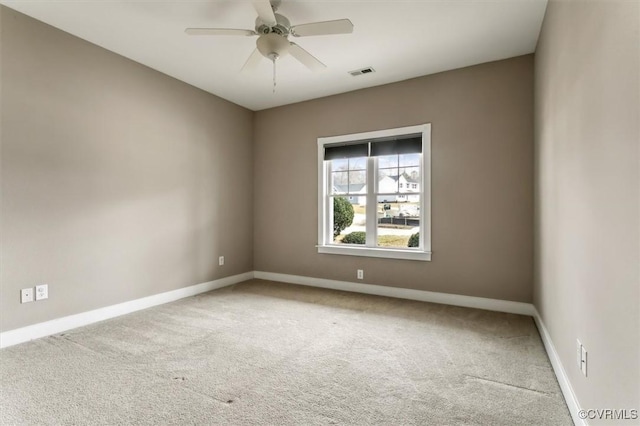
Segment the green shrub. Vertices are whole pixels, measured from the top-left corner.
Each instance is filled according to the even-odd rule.
[[[419,247],[419,233],[414,233],[416,234],[412,234],[408,242],[408,247]]]
[[[334,218],[333,225],[334,237],[338,236],[341,232],[343,230],[352,224],[354,216],[354,210],[352,205],[346,198],[342,197],[334,197]]]
[[[366,242],[366,232],[357,231],[356,232],[352,232],[348,234],[343,238],[342,242],[346,244],[365,244]]]

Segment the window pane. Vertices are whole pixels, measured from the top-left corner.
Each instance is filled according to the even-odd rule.
[[[348,172],[333,172],[331,175],[331,188],[332,194],[339,194],[348,192]]]
[[[356,157],[358,158],[332,160],[331,167],[332,172],[331,177],[332,194],[343,194],[366,193],[366,173],[367,161],[366,157]]]
[[[362,193],[362,194],[366,193],[366,171],[349,171],[349,193]]]
[[[400,192],[420,192],[420,167],[406,167],[404,168],[400,168],[400,176],[399,181],[402,186]]]
[[[416,166],[416,167],[420,165],[420,154],[402,154],[404,155],[399,155],[399,166],[401,167]]]
[[[337,197],[332,198],[333,206],[333,216],[331,226],[334,233],[333,244],[365,244],[366,237],[364,235],[366,228],[366,215],[365,211],[366,197],[365,193],[347,196]]]
[[[353,158],[349,159],[349,170],[365,170],[366,168],[367,162],[367,158],[365,157],[356,157],[358,158]]]
[[[331,170],[334,171],[344,171],[348,170],[348,160],[346,159],[336,159],[331,161]]]
[[[394,193],[398,192],[398,168],[388,168],[386,169],[379,169],[378,174],[378,180],[377,193]]]
[[[377,157],[378,161],[378,168],[394,168],[398,167],[398,155],[390,155],[386,156],[381,156]]]
[[[411,241],[411,237],[419,232],[420,222],[420,202],[419,195],[398,195],[398,201],[384,204],[379,204],[377,210],[377,246],[381,247],[398,248],[417,248],[417,236]],[[415,246],[409,247],[410,243],[416,244]]]

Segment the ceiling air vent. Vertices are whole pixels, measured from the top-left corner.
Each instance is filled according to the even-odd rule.
[[[371,67],[369,67],[358,70],[348,72],[353,76],[357,76],[372,73],[376,71]]]

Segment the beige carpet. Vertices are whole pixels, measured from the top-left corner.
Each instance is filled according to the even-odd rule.
[[[2,424],[181,425],[221,424],[310,425],[342,424],[431,425],[572,425],[571,419],[532,319],[522,316],[253,280],[240,284],[0,351],[1,392],[0,397]]]

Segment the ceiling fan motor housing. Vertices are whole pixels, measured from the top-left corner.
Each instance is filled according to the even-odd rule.
[[[271,27],[265,23],[259,18],[256,19],[255,31],[259,34],[268,34],[273,33],[287,37],[290,33],[290,29],[291,25],[289,20],[285,16],[275,13],[274,15],[276,19],[276,25]]]

